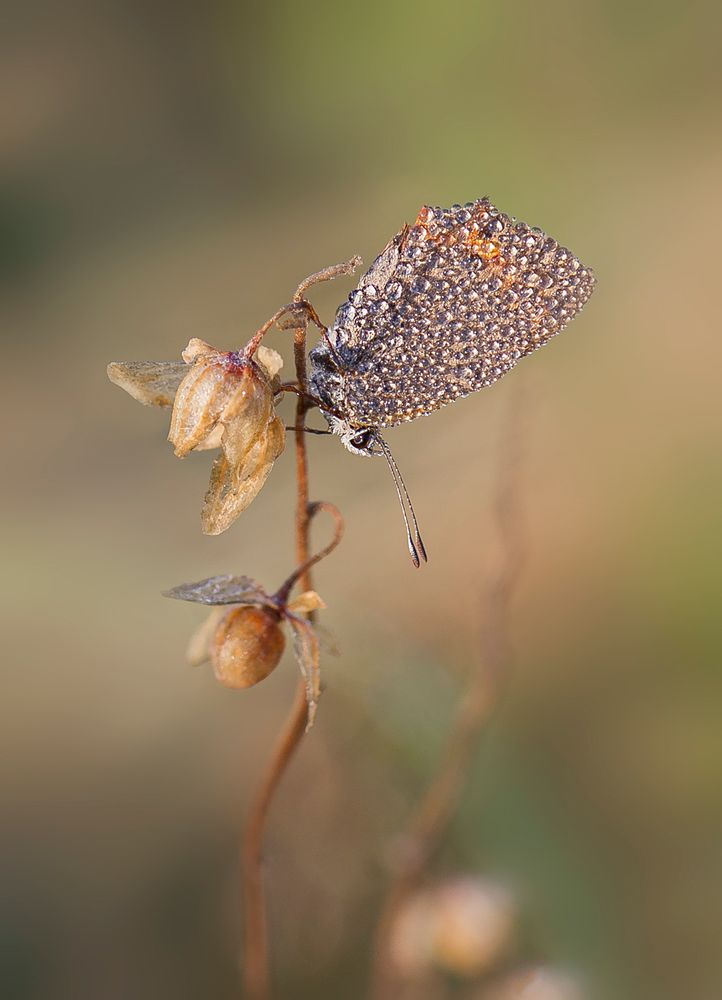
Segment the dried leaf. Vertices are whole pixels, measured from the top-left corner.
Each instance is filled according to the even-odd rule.
[[[192,583],[183,584],[165,591],[163,595],[170,598],[208,605],[249,604],[263,604],[267,597],[262,587],[254,580],[246,576],[220,575]]]
[[[179,386],[188,372],[188,367],[183,361],[147,361],[139,362],[111,362],[107,368],[108,378],[142,404],[163,407],[172,406]]]
[[[306,731],[310,730],[314,722],[319,698],[321,693],[320,682],[319,647],[318,640],[311,624],[291,613],[287,616],[294,635],[294,653],[302,674],[305,684],[308,711]]]

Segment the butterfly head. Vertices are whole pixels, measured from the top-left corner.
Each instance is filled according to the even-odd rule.
[[[333,433],[340,436],[342,443],[351,453],[367,457],[382,454],[382,450],[378,444],[378,433],[376,429],[370,427],[364,428],[352,427],[345,419],[326,413],[327,420]]]

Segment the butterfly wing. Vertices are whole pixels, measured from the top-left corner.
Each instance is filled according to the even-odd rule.
[[[328,381],[336,409],[355,427],[382,427],[409,421],[495,382],[522,358],[547,342],[578,313],[594,289],[594,275],[570,252],[546,234],[499,212],[486,198],[463,207],[422,209],[413,228],[405,227],[382,252],[337,313],[329,338],[334,350],[333,367],[341,370]]]

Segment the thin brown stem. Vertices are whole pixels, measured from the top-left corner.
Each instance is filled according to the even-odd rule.
[[[296,384],[284,384],[282,389],[297,393],[295,426],[296,482],[295,543],[297,569],[280,589],[286,598],[297,581],[305,591],[312,589],[311,568],[339,543],[343,530],[343,521],[339,511],[333,505],[321,502],[309,503],[308,469],[305,420],[308,410],[317,404],[307,393],[306,338],[308,323],[313,322],[325,333],[326,329],[312,306],[303,295],[313,284],[351,273],[360,264],[359,257],[312,274],[298,286],[291,303],[278,310],[257,332],[243,351],[250,358],[274,323],[293,329]],[[249,1000],[269,1000],[271,993],[267,924],[263,874],[263,840],[267,819],[275,793],[302,738],[309,720],[309,708],[305,682],[300,680],[290,713],[273,752],[267,769],[252,805],[243,843],[244,899],[245,930],[243,975],[246,995]],[[309,531],[312,518],[320,509],[330,512],[335,522],[335,532],[330,544],[312,557],[309,552]],[[285,314],[288,320],[283,324],[279,322]]]
[[[296,401],[295,440],[297,493],[296,514],[296,554],[297,564],[301,565],[309,559],[309,529],[310,525],[308,467],[305,429],[305,418],[309,405],[307,398],[306,333],[307,329],[305,325],[294,330],[294,359],[297,383],[303,394],[298,396]],[[307,569],[300,579],[303,589],[311,589],[310,569]]]
[[[267,925],[263,873],[263,841],[267,816],[276,790],[305,731],[307,708],[304,682],[299,682],[292,708],[272,755],[264,778],[256,796],[245,832],[243,849],[245,930],[243,975],[246,997],[250,1000],[266,1000],[270,995]]]
[[[285,305],[277,310],[256,332],[249,342],[244,347],[243,352],[248,358],[252,358],[259,345],[272,326],[286,313],[293,308],[293,303]]]
[[[403,986],[390,949],[390,942],[397,919],[409,898],[424,879],[446,835],[481,737],[498,703],[502,683],[510,658],[508,620],[511,601],[524,563],[525,543],[519,497],[520,475],[520,402],[518,398],[509,417],[501,445],[495,504],[495,517],[500,547],[499,566],[490,574],[483,605],[480,666],[471,677],[467,690],[460,704],[446,745],[434,774],[402,837],[401,855],[385,899],[375,933],[371,989],[372,1000],[389,1000],[400,997]]]
[[[263,873],[263,840],[267,818],[274,795],[306,729],[308,713],[305,685],[302,679],[298,685],[291,711],[271,757],[266,773],[252,806],[243,845],[245,937],[244,946],[244,983],[247,1000],[268,1000],[271,994],[268,938]],[[296,484],[295,544],[297,565],[302,568],[299,579],[304,591],[312,588],[309,549],[309,529],[313,510],[309,504],[308,467],[304,426],[308,405],[304,394],[297,397],[295,428],[296,462]],[[305,392],[306,382],[306,325],[294,330],[294,356],[298,386]]]
[[[338,545],[342,539],[344,530],[344,520],[339,510],[334,504],[324,501],[317,501],[309,504],[308,509],[309,521],[320,511],[329,512],[334,522],[334,534],[329,543],[320,550],[311,556],[292,573],[276,593],[276,597],[285,603],[291,590],[298,580],[302,579],[308,571],[331,553]]]

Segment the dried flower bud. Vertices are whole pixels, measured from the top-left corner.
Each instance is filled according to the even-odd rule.
[[[178,387],[168,436],[178,457],[184,457],[192,450],[209,446],[208,440],[219,424],[226,426],[230,420],[243,416],[244,436],[238,447],[246,452],[257,435],[265,430],[271,416],[273,404],[272,373],[268,372],[260,361],[253,361],[236,352],[220,352],[197,338],[193,338],[183,352],[183,359],[190,368]],[[221,440],[215,439],[211,446],[218,446]],[[267,356],[276,352],[265,351]]]
[[[285,638],[280,626],[280,615],[271,608],[255,606],[233,607],[225,613],[217,627],[210,643],[210,656],[216,677],[223,685],[233,688],[245,688],[253,686],[269,675],[279,663],[285,646]]]
[[[275,380],[282,363],[276,352],[259,346],[257,360],[251,360],[235,352],[220,352],[194,337],[183,353],[184,359],[191,367],[177,390],[169,435],[177,456],[183,457],[192,450],[220,447],[221,453],[214,462],[202,513],[202,527],[206,534],[218,534],[225,530],[250,503],[261,489],[276,459],[285,446],[284,428],[274,409]]]
[[[184,457],[193,450],[222,449],[214,464],[201,516],[203,532],[217,535],[225,530],[256,496],[285,445],[284,426],[274,411],[274,398],[279,386],[278,374],[284,362],[277,352],[260,344],[252,360],[240,352],[221,352],[198,338],[192,338],[183,352],[183,362],[115,362],[108,366],[108,378],[145,405],[173,406],[169,437],[177,456]]]

